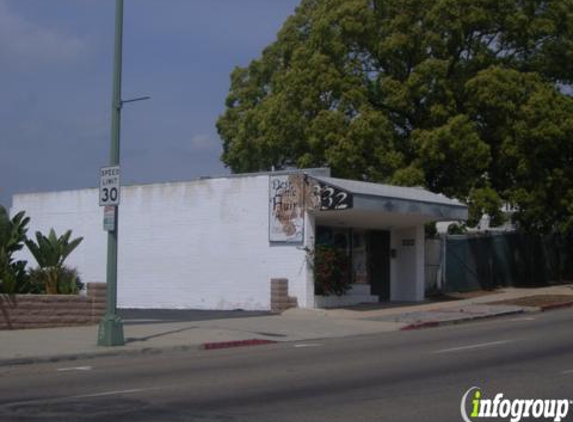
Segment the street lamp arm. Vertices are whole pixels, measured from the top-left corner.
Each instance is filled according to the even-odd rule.
[[[128,103],[140,101],[147,100],[151,99],[151,96],[144,96],[142,97],[138,97],[131,99],[125,100],[121,100],[120,103],[122,105],[126,103]]]

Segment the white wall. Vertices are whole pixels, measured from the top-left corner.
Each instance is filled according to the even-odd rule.
[[[268,238],[268,175],[245,176],[185,182],[122,187],[120,213],[118,273],[118,307],[123,308],[173,308],[270,310],[270,278],[279,277],[289,278],[289,295],[297,296],[300,306],[308,303],[306,252],[292,245],[270,245]],[[13,199],[13,213],[24,209],[32,220],[30,233],[37,230],[47,233],[52,226],[58,234],[68,229],[73,229],[73,236],[84,236],[84,241],[70,257],[67,263],[78,268],[84,281],[105,281],[106,233],[102,229],[103,209],[99,207],[96,188],[66,192],[16,195]]]
[[[103,209],[98,206],[98,194],[96,189],[79,190],[37,194],[21,194],[13,196],[13,205],[11,209],[11,216],[23,210],[31,219],[27,236],[32,239],[36,239],[35,232],[39,230],[47,236],[50,229],[54,228],[58,236],[70,229],[72,230],[72,238],[84,237],[83,241],[66,260],[66,264],[73,267],[77,267],[84,282],[105,282],[105,260],[107,240],[106,234],[103,230]],[[25,247],[18,256],[28,261],[28,266],[33,267],[37,265],[36,261]]]
[[[391,230],[391,249],[396,250],[396,257],[391,259],[391,287],[390,291],[391,295],[391,301],[420,301],[424,300],[424,272],[425,258],[424,225],[419,225],[414,227],[405,229],[395,229]],[[413,244],[409,243],[413,240]]]

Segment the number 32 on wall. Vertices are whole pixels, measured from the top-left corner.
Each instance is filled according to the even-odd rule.
[[[342,190],[333,186],[323,185],[321,189],[321,210],[342,210],[352,208],[352,197],[349,193]]]

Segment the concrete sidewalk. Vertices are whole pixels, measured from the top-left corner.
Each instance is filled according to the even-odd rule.
[[[398,330],[403,327],[404,323],[334,318],[312,315],[270,315],[265,316],[198,321],[124,324],[125,346],[115,347],[97,347],[96,343],[98,326],[91,326],[0,331],[0,366],[4,365],[73,359],[101,356],[111,356],[121,354],[158,353],[163,351],[197,349],[213,343],[242,341],[257,339],[280,342],[285,341],[300,341],[312,339],[342,337],[381,333]]]
[[[154,353],[165,351],[203,348],[221,343],[246,341],[255,339],[280,342],[291,341],[302,341],[383,333],[405,329],[427,327],[539,310],[535,308],[494,303],[532,296],[569,296],[573,305],[573,285],[531,289],[506,289],[494,294],[462,300],[416,304],[408,304],[360,308],[317,310],[293,309],[285,312],[281,315],[264,315],[249,317],[173,322],[156,322],[143,320],[135,324],[126,324],[124,328],[127,345],[118,347],[96,347],[97,326],[0,331],[0,365],[53,361],[123,354]]]

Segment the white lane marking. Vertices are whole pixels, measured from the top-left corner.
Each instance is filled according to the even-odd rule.
[[[504,344],[512,342],[514,340],[501,340],[503,341],[498,341],[471,345],[445,349],[438,350],[433,352],[434,353],[445,353],[461,351],[488,347]]]
[[[316,343],[309,343],[307,344],[295,344],[294,347],[296,348],[313,347],[318,347],[323,345]]]
[[[573,374],[573,370],[567,370],[565,371],[564,371],[560,374],[564,375]]]
[[[94,369],[90,366],[78,366],[76,367],[71,367],[59,368],[56,370],[62,372],[65,371],[88,371]]]
[[[130,394],[139,392],[144,391],[151,390],[153,389],[129,389],[125,390],[119,390],[103,392],[98,393],[86,394],[71,396],[68,398],[86,398],[97,397],[115,395],[126,394]]]
[[[533,317],[523,317],[519,318],[515,318],[508,320],[513,322],[530,321],[534,321],[537,319]]]

